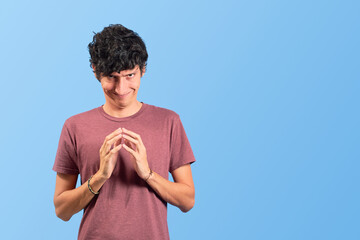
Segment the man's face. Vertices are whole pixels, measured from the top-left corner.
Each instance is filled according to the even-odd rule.
[[[132,105],[132,104],[136,103],[137,94],[140,86],[140,80],[144,73],[144,71],[141,73],[139,66],[136,66],[134,69],[124,70],[119,73],[115,72],[107,76],[101,76],[100,80],[105,96],[106,101],[114,107],[121,108],[125,108]]]

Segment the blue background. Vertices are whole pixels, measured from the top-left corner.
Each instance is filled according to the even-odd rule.
[[[103,93],[89,66],[87,45],[92,39],[93,31],[97,32],[112,23],[120,23],[139,33],[146,43],[149,54],[148,68],[142,82],[138,100],[174,110],[180,115],[198,161],[192,166],[196,190],[196,206],[186,214],[169,205],[168,218],[171,239],[360,239],[359,142],[360,38],[359,34],[360,6],[359,1],[228,1],[14,1],[1,1],[0,9],[1,91],[0,97],[1,109],[1,173],[0,223],[2,239],[76,239],[82,213],[77,214],[68,222],[63,222],[54,215],[53,198],[56,172],[51,171],[61,130],[64,120],[75,114],[97,107],[104,103]]]

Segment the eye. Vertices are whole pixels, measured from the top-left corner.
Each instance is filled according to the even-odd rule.
[[[130,73],[132,74],[128,74],[127,77],[131,78],[134,77],[135,73]]]

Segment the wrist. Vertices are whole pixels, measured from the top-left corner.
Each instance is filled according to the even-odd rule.
[[[94,175],[94,178],[97,178],[95,179],[101,182],[104,182],[109,179],[111,175],[109,177],[108,175],[103,173],[101,170],[100,168]]]
[[[107,178],[102,175],[102,174],[98,172],[93,175],[88,183],[89,187],[90,185],[89,189],[90,191],[90,187],[94,192],[98,192],[101,189],[102,185],[106,182]]]
[[[98,195],[99,193],[99,191],[94,190],[96,191],[94,191],[91,186],[90,182],[93,177],[93,174],[88,180],[87,182],[88,188],[91,193],[95,195]]]
[[[152,178],[153,174],[154,174],[152,170],[149,168],[149,173],[148,174],[144,179],[144,181],[148,182],[149,179]]]

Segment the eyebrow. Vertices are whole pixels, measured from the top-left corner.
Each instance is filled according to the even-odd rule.
[[[121,71],[129,71],[129,72],[122,75],[120,76],[126,76],[131,74],[135,74],[139,68],[138,66],[137,68],[132,70],[133,69],[123,70]],[[120,73],[116,72],[114,72],[108,75],[110,76],[114,76],[114,74],[113,73],[116,73],[120,75]]]

